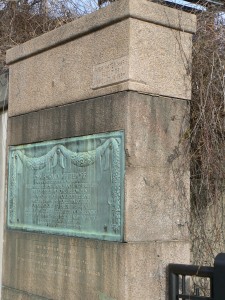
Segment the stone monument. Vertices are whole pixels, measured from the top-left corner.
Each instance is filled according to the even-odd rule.
[[[173,262],[188,263],[190,254],[187,226],[189,173],[184,171],[179,178],[180,191],[174,178],[174,167],[183,154],[179,144],[186,131],[189,100],[191,96],[190,72],[192,35],[195,31],[195,16],[145,0],[123,0],[7,51],[7,61],[10,71],[8,134],[8,185],[4,238],[3,283],[2,300],[39,300],[44,299],[65,300],[121,300],[166,299],[166,265]]]

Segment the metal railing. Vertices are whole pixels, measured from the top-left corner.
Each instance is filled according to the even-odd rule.
[[[225,300],[225,253],[221,253],[216,256],[214,263],[214,267],[188,265],[174,264],[170,264],[168,268],[169,272],[169,300]],[[201,279],[206,279],[207,286],[204,291],[201,286],[200,287]]]

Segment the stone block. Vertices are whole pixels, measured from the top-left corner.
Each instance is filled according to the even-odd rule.
[[[188,239],[187,227],[189,207],[187,201],[189,197],[189,172],[184,169],[181,173],[179,168],[185,166],[184,159],[180,142],[185,134],[187,123],[188,104],[183,100],[151,96],[129,91],[131,92],[123,92],[75,103],[9,118],[9,136],[8,140],[10,145],[27,144],[39,141],[64,138],[71,136],[79,136],[119,130],[123,130],[125,134],[125,149],[126,159],[125,182],[125,209],[124,241],[144,241]]]
[[[169,263],[180,262],[184,263],[189,261],[189,246],[187,242],[176,241],[136,243],[118,243],[97,241],[93,240],[62,237],[7,231],[5,237],[5,257],[4,261],[3,282],[4,287],[2,300],[25,300],[37,300],[41,299],[68,300],[132,300],[155,299],[165,300],[166,295],[166,268]]]
[[[83,18],[78,19],[62,28],[57,29],[8,51],[7,60],[10,66],[9,115],[13,116],[51,107],[62,105],[82,100],[126,90],[130,90],[153,94],[186,99],[190,99],[191,93],[190,74],[189,69],[191,57],[191,42],[192,34],[195,30],[195,17],[189,14],[145,0],[122,0]]]

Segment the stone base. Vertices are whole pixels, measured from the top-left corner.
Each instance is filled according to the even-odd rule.
[[[177,189],[176,172],[179,168],[178,162],[183,159],[180,141],[184,136],[186,131],[186,119],[188,107],[188,102],[184,100],[146,95],[135,92],[127,91],[43,110],[9,118],[8,145],[27,144],[42,141],[123,130],[125,135],[126,168],[125,173],[124,236],[123,243],[98,241],[94,240],[44,234],[27,233],[19,231],[5,230],[5,239],[3,275],[3,300],[38,300],[42,299],[71,300],[165,300],[167,296],[166,289],[166,268],[169,263],[189,263],[190,257],[187,226],[188,206],[189,173],[184,170],[178,180],[182,190]]]
[[[16,232],[8,231],[5,236],[6,240],[5,245],[3,293],[2,300],[17,300],[21,299],[26,300],[52,299],[57,300],[135,300],[151,299],[152,300],[160,299],[165,300],[166,296],[166,268],[169,263],[189,263],[189,244],[185,242],[174,241],[160,242],[125,243],[105,242],[92,240]]]

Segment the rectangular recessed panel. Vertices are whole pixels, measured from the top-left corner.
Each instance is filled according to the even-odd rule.
[[[105,63],[100,64],[93,67],[93,84],[92,88],[95,89],[111,85],[129,80],[129,57],[127,56],[123,56],[123,57],[105,62]]]
[[[8,228],[66,235],[116,241],[123,241],[123,209],[124,187],[124,135],[122,131],[114,132],[81,137],[76,137],[17,146],[10,146],[9,153],[8,203]]]

